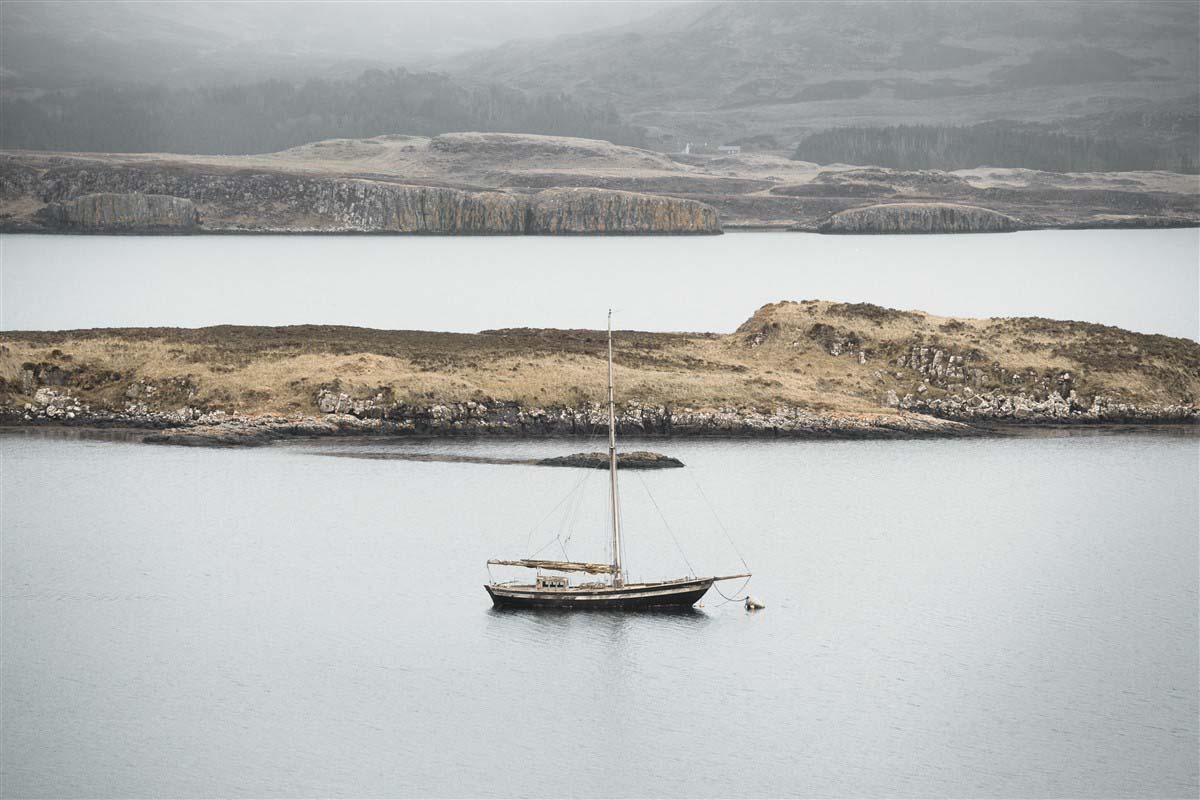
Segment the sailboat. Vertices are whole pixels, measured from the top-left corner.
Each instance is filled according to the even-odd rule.
[[[537,559],[489,559],[488,565],[526,567],[537,571],[534,583],[494,582],[484,585],[495,607],[506,607],[625,610],[687,608],[697,603],[717,581],[752,577],[749,572],[722,576],[692,577],[646,582],[628,582],[621,560],[621,531],[618,494],[612,324],[612,310],[608,312],[608,433],[609,491],[612,538],[612,563],[602,563]],[[565,576],[545,573],[583,573],[602,577],[591,582],[574,584]]]

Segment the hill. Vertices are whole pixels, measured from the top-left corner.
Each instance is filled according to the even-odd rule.
[[[122,0],[5,0],[0,9],[0,67],[7,90],[23,91],[82,87],[102,83],[117,85],[140,83],[181,87],[217,86],[268,79],[299,80],[356,76],[367,68],[419,67],[427,59],[483,48],[512,38],[546,36],[601,27],[648,16],[663,5],[661,0],[619,4],[583,1],[560,4],[525,2],[497,4],[407,3],[309,2],[228,2],[209,0],[169,3],[126,2]]]
[[[1200,391],[1200,343],[1090,324],[1039,319],[953,319],[868,305],[809,301],[765,305],[731,335],[620,332],[616,336],[621,428],[628,433],[827,436],[955,435],[972,432],[971,423],[1196,422]],[[216,436],[221,443],[253,442],[280,436],[364,432],[443,434],[586,434],[603,422],[605,336],[598,331],[518,329],[455,334],[316,326],[262,328],[224,326],[204,329],[106,329],[54,332],[8,332],[0,335],[0,414],[9,423],[105,424],[178,429],[183,436]]]
[[[517,42],[444,62],[451,71],[465,79],[497,81],[530,91],[562,91],[592,103],[611,103],[633,123],[644,126],[665,150],[686,142],[788,148],[809,132],[845,125],[964,124],[1000,119],[1059,123],[1078,133],[1103,126],[1112,137],[1144,141],[1167,139],[1194,155],[1197,145],[1196,75],[1200,65],[1195,4],[1175,2],[1116,3],[1112,2],[900,2],[704,3],[674,5],[651,19],[613,29],[540,42]],[[1174,109],[1194,122],[1175,132],[1144,122],[1144,115]]]

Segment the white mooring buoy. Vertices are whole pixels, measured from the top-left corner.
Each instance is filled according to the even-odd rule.
[[[747,596],[745,603],[746,610],[750,611],[759,610],[765,608],[765,604],[760,600],[753,596]]]

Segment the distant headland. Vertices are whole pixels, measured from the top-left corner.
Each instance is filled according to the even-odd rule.
[[[941,171],[816,164],[763,153],[725,153],[712,156],[668,154],[591,139],[506,133],[452,133],[429,137],[396,135],[317,142],[276,153],[246,156],[0,151],[0,232],[168,234],[207,233],[328,233],[464,235],[567,235],[714,234],[735,229],[769,229],[833,233],[961,233],[1063,228],[1200,226],[1200,201],[1195,176],[1167,172],[1055,173],[1005,168]]]

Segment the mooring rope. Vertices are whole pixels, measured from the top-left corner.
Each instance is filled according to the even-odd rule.
[[[714,581],[713,587],[724,600],[725,602],[717,605],[719,606],[731,602],[743,602],[750,597],[748,594],[742,597],[728,597],[719,589],[718,585]],[[747,578],[738,592],[745,590],[749,584],[750,578]]]

